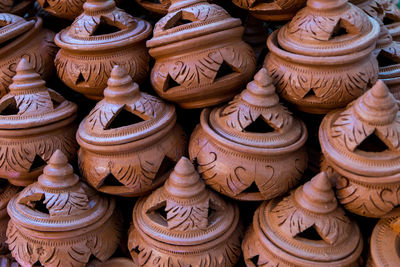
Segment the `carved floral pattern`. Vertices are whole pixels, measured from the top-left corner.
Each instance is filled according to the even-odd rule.
[[[60,17],[69,19],[73,19],[77,16],[81,14],[83,11],[83,5],[85,2],[85,0],[38,0],[39,5],[47,11],[52,13]]]

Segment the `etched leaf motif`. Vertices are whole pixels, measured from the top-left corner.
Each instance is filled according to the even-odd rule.
[[[18,114],[22,115],[25,114],[40,114],[53,110],[53,104],[51,100],[50,96],[48,92],[44,91],[45,92],[37,92],[33,94],[16,95],[14,98],[15,98],[16,103],[17,107],[19,110]]]
[[[221,117],[226,117],[225,122],[228,127],[235,129],[239,131],[243,131],[246,127],[256,120],[259,114],[260,113],[251,114],[257,110],[253,109],[250,109],[250,107],[246,105],[241,104],[241,99],[239,94],[228,105],[222,112]]]
[[[195,206],[187,206],[177,205],[172,201],[167,201],[167,204],[165,210],[167,213],[168,228],[177,230],[184,231],[198,228],[199,229],[203,230],[207,229],[208,223],[208,212],[209,202],[207,201],[203,203],[199,204]]]
[[[96,130],[97,129],[101,130],[105,130],[111,121],[120,110],[124,108],[124,104],[113,104],[111,105],[102,101],[100,101],[90,113],[88,116],[87,121],[89,124],[92,130]]]
[[[90,208],[89,205],[89,201],[86,194],[83,189],[79,189],[79,191],[65,192],[57,194],[48,194],[50,193],[45,194],[45,198],[44,203],[50,212],[50,216],[66,216],[73,215],[78,213],[82,210],[86,210]]]

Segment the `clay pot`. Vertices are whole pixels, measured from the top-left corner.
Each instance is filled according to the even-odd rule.
[[[7,242],[14,258],[23,266],[30,266],[37,262],[46,267],[67,266],[84,267],[88,261],[91,255],[102,261],[107,260],[115,251],[119,243],[121,224],[115,210],[115,201],[101,196],[84,183],[79,181],[79,177],[73,173],[73,168],[68,163],[67,157],[58,149],[52,156],[37,182],[28,186],[16,196],[10,200],[7,210],[11,218],[7,230]]]
[[[274,199],[268,202],[263,202],[254,215],[253,222],[246,234],[242,243],[242,248],[245,262],[248,267],[269,266],[297,267],[326,266],[357,266],[363,248],[362,236],[356,223],[350,220],[345,214],[344,210],[338,205],[329,180],[324,172],[322,172],[306,183],[290,193],[287,197]]]
[[[134,83],[123,67],[115,66],[108,81],[108,86],[104,92],[104,97],[81,123],[77,133],[77,141],[81,147],[78,154],[81,172],[84,178],[99,191],[111,194],[130,196],[137,196],[146,194],[163,183],[167,178],[174,165],[186,151],[186,138],[184,132],[176,122],[176,113],[173,105],[165,103],[156,97],[140,92],[138,84]]]
[[[105,262],[101,262],[97,260],[92,262],[87,265],[87,267],[130,267],[139,267],[139,265],[138,265],[130,259],[126,258],[111,258]],[[2,267],[1,264],[0,267]]]
[[[292,103],[300,110],[309,113],[324,114],[331,110],[344,106],[362,94],[365,89],[376,81],[378,74],[378,63],[373,53],[380,28],[378,22],[368,16],[360,9],[344,0],[307,0],[307,7],[298,12],[292,21],[270,35],[266,44],[270,51],[265,60],[264,65],[273,79],[280,96]]]
[[[399,226],[400,220],[400,216],[396,216],[391,218],[381,219],[375,227],[372,233],[370,241],[370,257],[368,267],[395,267],[399,265],[400,259],[400,231]]]
[[[0,3],[0,13],[10,13],[22,16],[31,8],[34,2],[34,0],[1,0]]]
[[[305,5],[306,0],[272,0],[266,1],[244,0],[232,0],[233,3],[241,8],[249,10],[250,14],[255,17],[262,20],[271,21],[281,21],[290,20],[295,15],[297,11]]]
[[[150,0],[135,0],[138,4],[147,10],[158,14],[164,15],[168,13],[168,9],[171,3],[171,0],[156,0],[158,1]]]
[[[243,28],[239,19],[232,18],[225,10],[216,5],[208,3],[204,0],[173,0],[167,15],[160,20],[155,26],[152,39],[146,42],[150,55],[157,60],[151,72],[151,82],[155,90],[162,98],[177,103],[184,108],[198,108],[215,105],[230,100],[238,91],[252,76],[255,70],[255,57],[251,47],[242,41]]]
[[[396,0],[380,0],[383,2],[384,6],[384,16],[383,21],[388,29],[390,33],[395,41],[400,41],[400,10],[398,6],[398,1]]]
[[[103,90],[107,85],[107,81],[114,65],[121,65],[125,67],[134,81],[139,83],[146,78],[149,67],[149,57],[146,50],[145,43],[146,38],[151,34],[151,26],[147,21],[133,17],[116,6],[114,0],[87,0],[83,7],[84,13],[77,17],[71,26],[58,33],[55,38],[55,42],[61,49],[57,54],[55,61],[58,75],[65,84],[72,89],[83,94],[89,98],[99,100],[103,97]]]
[[[0,96],[2,96],[8,92],[8,86],[12,83],[12,78],[15,74],[15,70],[18,63],[22,57],[28,60],[34,67],[34,68],[45,80],[53,74],[55,68],[53,62],[57,49],[53,42],[54,33],[48,30],[42,29],[42,19],[38,17],[27,20],[11,14],[2,13],[0,16],[0,75]]]
[[[8,247],[6,243],[6,232],[9,219],[9,217],[7,213],[7,205],[9,201],[12,197],[18,193],[19,189],[18,187],[12,185],[6,180],[1,179],[0,182],[0,255],[3,255],[9,252]],[[2,264],[0,260],[0,267],[2,267]]]
[[[73,20],[80,15],[83,11],[83,4],[87,1],[85,0],[60,0],[56,1],[48,0],[38,0],[39,5],[47,12],[54,16],[66,19]]]
[[[162,187],[158,189],[148,196],[140,199],[135,205],[133,212],[133,224],[130,230],[128,245],[134,262],[141,266],[167,266],[171,267],[192,266],[217,266],[222,267],[235,266],[241,253],[240,246],[240,240],[242,232],[239,222],[239,211],[237,205],[226,201],[218,195],[205,187],[194,167],[188,159],[183,157],[179,160],[170,176]]]
[[[320,127],[319,138],[324,159],[323,169],[332,172],[337,175],[336,186],[336,193],[339,200],[348,211],[367,217],[381,217],[388,214],[396,206],[400,204],[396,193],[400,185],[400,127],[399,123],[400,117],[398,104],[384,83],[380,80],[362,96],[343,110],[339,110],[328,114],[323,120]]]
[[[0,99],[0,177],[8,179],[10,183],[19,186],[25,186],[35,181],[42,171],[45,163],[48,161],[55,150],[60,149],[67,154],[69,159],[74,158],[77,146],[75,139],[76,128],[74,121],[76,117],[77,107],[75,104],[64,99],[61,95],[54,91],[45,87],[45,83],[35,71],[30,63],[22,57],[16,69],[16,74],[13,78],[13,83],[9,86],[10,92]]]
[[[190,158],[198,163],[198,170],[205,182],[214,189],[223,194],[236,199],[256,201],[270,199],[285,193],[299,182],[307,165],[307,153],[304,145],[307,138],[307,131],[303,122],[292,117],[291,113],[280,103],[271,80],[265,69],[261,69],[243,92],[235,97],[230,103],[213,109],[204,109],[201,115],[200,123],[195,129],[190,139],[189,148]]]

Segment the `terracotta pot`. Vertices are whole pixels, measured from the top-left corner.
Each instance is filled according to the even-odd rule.
[[[19,186],[25,186],[35,181],[42,171],[46,161],[48,161],[55,150],[60,149],[67,154],[69,159],[75,158],[77,145],[74,136],[75,136],[76,128],[74,121],[76,117],[77,107],[75,104],[64,99],[61,95],[54,91],[45,87],[45,83],[35,71],[30,63],[22,57],[16,69],[16,74],[13,78],[13,83],[9,86],[10,92],[0,99],[0,177],[8,179],[10,183]]]
[[[205,182],[214,189],[223,194],[236,199],[256,201],[273,198],[285,193],[299,182],[307,165],[307,153],[304,145],[307,138],[307,131],[303,122],[292,117],[291,113],[280,103],[271,80],[265,69],[261,69],[255,76],[253,81],[247,85],[247,89],[237,96],[228,104],[212,109],[204,109],[201,115],[200,123],[195,129],[190,139],[189,148],[190,158],[198,163],[198,169]]]
[[[20,188],[12,185],[6,180],[1,179],[0,182],[0,255],[5,255],[3,254],[9,253],[8,247],[6,243],[6,234],[7,226],[9,221],[9,217],[7,213],[7,205],[10,199],[15,196],[18,192]],[[0,267],[2,267],[2,264],[0,260]]]
[[[383,2],[384,6],[384,16],[383,21],[388,29],[390,33],[395,41],[400,41],[400,10],[398,6],[398,1],[396,0],[380,0]]]
[[[89,98],[99,100],[103,97],[103,91],[106,86],[113,66],[117,64],[125,67],[135,82],[141,82],[146,78],[149,67],[149,58],[145,46],[145,40],[151,33],[151,26],[147,21],[133,17],[116,6],[114,0],[89,0],[83,5],[84,13],[77,17],[70,27],[65,29],[56,35],[55,40],[56,44],[61,48],[56,57],[55,62],[58,74],[61,80],[70,88],[83,94]]]
[[[87,267],[139,267],[139,265],[138,265],[130,259],[126,258],[112,258],[105,262],[101,262],[97,260],[92,262],[87,265]],[[2,267],[1,264],[0,267]]]
[[[137,196],[146,194],[162,184],[167,178],[175,163],[179,160],[181,156],[186,154],[186,137],[182,129],[176,122],[176,113],[173,105],[165,103],[156,97],[140,92],[139,87],[121,66],[115,66],[111,73],[108,85],[104,92],[105,98],[99,102],[86,118],[82,121],[77,133],[77,140],[81,147],[78,154],[79,158],[81,173],[93,187],[102,192],[119,195],[130,196]]]
[[[297,267],[326,266],[359,266],[358,262],[361,254],[363,245],[362,236],[356,223],[350,220],[345,214],[344,210],[338,205],[329,180],[323,171],[308,182],[291,192],[289,196],[272,200],[268,202],[263,202],[254,215],[253,222],[246,234],[242,243],[242,248],[245,262],[248,267],[269,266]]]
[[[323,120],[320,127],[319,138],[325,162],[323,169],[330,169],[337,175],[336,188],[336,193],[340,202],[351,212],[368,217],[381,217],[387,215],[396,206],[400,204],[396,193],[400,185],[400,144],[398,136],[400,136],[400,127],[398,123],[400,116],[398,104],[384,83],[379,80],[376,84],[362,96],[343,110],[339,110],[328,114]]]
[[[31,8],[34,2],[34,0],[2,0],[0,3],[0,13],[10,13],[22,16]]]
[[[56,1],[52,0],[38,0],[39,5],[47,12],[54,16],[66,19],[73,20],[80,15],[83,11],[83,4],[87,1],[85,0],[60,0]]]
[[[370,241],[370,252],[369,267],[395,267],[399,265],[400,259],[399,250],[400,252],[400,230],[399,228],[400,216],[396,216],[391,218],[381,219],[375,227],[372,233]]]
[[[265,60],[264,65],[273,79],[280,96],[292,103],[300,110],[309,113],[324,114],[331,110],[344,106],[362,94],[365,89],[376,81],[378,74],[378,66],[377,61],[373,53],[380,28],[378,22],[368,16],[360,9],[344,0],[333,0],[329,1],[317,0],[307,0],[307,7],[299,11],[291,22],[269,36],[267,44],[270,51]]]
[[[135,0],[138,4],[147,10],[158,14],[165,15],[168,13],[168,9],[171,3],[171,0],[160,0],[156,1],[152,0]]]
[[[155,90],[162,98],[177,103],[184,108],[198,108],[215,105],[230,100],[238,91],[252,76],[255,70],[255,57],[251,47],[242,41],[243,28],[239,19],[232,18],[225,10],[216,5],[208,3],[204,0],[173,0],[167,15],[160,20],[155,26],[152,39],[146,42],[150,55],[157,60],[151,72],[151,82]]]
[[[7,242],[14,258],[23,266],[30,266],[37,262],[46,267],[67,266],[84,267],[88,261],[91,255],[102,261],[107,260],[115,251],[119,243],[121,224],[115,210],[115,201],[101,196],[84,183],[79,181],[79,177],[73,173],[73,168],[68,163],[67,157],[58,149],[52,156],[37,182],[28,186],[16,196],[10,200],[7,210],[11,218],[7,230]]]
[[[190,266],[217,266],[222,267],[235,266],[241,253],[240,246],[240,240],[242,232],[239,222],[239,211],[237,205],[226,201],[218,195],[205,187],[194,167],[188,159],[183,157],[178,162],[170,176],[162,187],[158,189],[148,196],[140,199],[135,205],[133,212],[133,224],[130,230],[128,244],[133,260],[140,266],[167,266],[171,267]]]
[[[255,17],[262,20],[271,21],[281,21],[290,20],[295,15],[297,11],[305,5],[306,0],[273,0],[265,1],[243,0],[232,0],[233,3],[241,8],[249,10],[250,14]]]
[[[54,33],[48,30],[42,29],[42,19],[37,17],[27,20],[14,15],[4,13],[0,15],[0,27],[1,25],[0,35],[0,96],[2,96],[8,92],[8,86],[12,83],[12,78],[15,74],[16,67],[21,58],[25,58],[33,65],[35,69],[45,80],[53,74],[55,68],[53,62],[57,49],[53,42]]]

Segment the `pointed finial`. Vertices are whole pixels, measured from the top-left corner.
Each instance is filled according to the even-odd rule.
[[[13,82],[9,87],[10,91],[14,94],[23,94],[29,91],[29,93],[41,91],[47,91],[47,88],[45,86],[45,82],[35,70],[31,64],[25,58],[21,58],[17,66],[16,71],[16,75],[12,78]]]
[[[107,83],[108,87],[104,90],[104,94],[106,101],[111,102],[115,102],[117,103],[121,101],[125,102],[129,99],[134,98],[140,95],[139,87],[136,83],[132,81],[132,79],[129,75],[124,67],[117,65],[115,65],[112,70],[110,76]]]
[[[274,106],[279,103],[279,98],[274,87],[272,79],[268,74],[267,70],[264,68],[262,68],[255,74],[253,82],[248,83],[247,88],[242,92],[241,98],[248,103],[252,105],[265,108]]]
[[[48,165],[44,168],[43,173],[38,180],[39,183],[44,186],[50,188],[63,189],[61,188],[69,187],[77,183],[80,179],[75,175],[74,175],[72,166],[68,162],[68,160],[64,153],[61,150],[57,149],[53,154],[48,162]]]
[[[189,198],[197,196],[202,193],[206,193],[205,188],[205,184],[201,181],[199,176],[190,160],[183,156],[178,162],[175,167],[169,178],[165,184],[165,190],[175,197],[180,198]]]
[[[337,202],[330,180],[325,172],[321,172],[301,187],[297,188],[295,194],[295,199],[300,206],[305,209],[309,211],[314,213],[325,214],[329,213],[333,211],[337,208]]]
[[[396,101],[394,97],[390,92],[388,88],[382,80],[378,80],[374,86],[358,99],[354,105],[354,110],[362,121],[366,122],[373,125],[383,125],[392,123],[396,119],[399,108]]]

